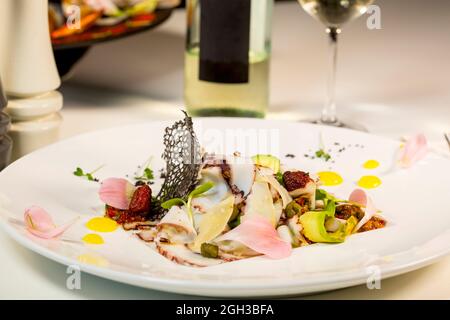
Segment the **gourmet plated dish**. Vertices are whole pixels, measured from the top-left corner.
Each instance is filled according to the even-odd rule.
[[[190,117],[174,123],[162,121],[108,129],[72,138],[27,156],[2,171],[0,227],[31,250],[69,265],[79,265],[84,272],[148,288],[196,294],[227,296],[271,295],[312,292],[343,287],[356,277],[361,285],[367,281],[367,266],[379,266],[383,276],[390,276],[422,266],[424,260],[448,253],[448,213],[421,201],[410,201],[422,197],[424,177],[430,179],[427,192],[444,199],[448,188],[442,187],[450,178],[446,170],[449,160],[427,151],[426,138],[420,134],[408,136],[404,141],[391,140],[352,131],[285,121],[220,118],[194,119],[196,140]],[[17,179],[26,175],[28,184],[17,185]],[[424,211],[431,222],[423,228]]]
[[[97,193],[104,206],[104,216],[91,218],[85,225],[89,229],[98,232],[112,232],[120,224],[124,230],[132,233],[166,258],[183,265],[202,267],[263,255],[271,259],[280,259],[288,257],[293,249],[317,243],[343,243],[350,235],[386,227],[387,223],[364,190],[356,188],[347,198],[332,194],[321,188],[322,179],[297,168],[286,168],[277,157],[269,154],[258,154],[246,159],[237,152],[230,155],[211,154],[202,149],[196,137],[191,117],[185,115],[184,119],[165,129],[163,158],[167,166],[161,172],[163,182],[157,194],[152,190],[155,175],[148,165],[132,178],[113,177],[101,180],[94,177],[96,170],[87,174],[79,167],[72,174],[100,184]],[[24,216],[27,230],[36,236],[49,239],[60,236],[73,222],[57,227],[44,209],[34,206],[27,209]],[[92,232],[81,239],[88,244],[103,244],[102,236]]]
[[[319,179],[298,168],[284,168],[277,157],[270,155],[256,155],[247,160],[237,152],[232,155],[221,155],[209,154],[201,149],[194,133],[191,117],[186,116],[184,120],[176,122],[172,127],[167,128],[164,137],[165,150],[163,155],[166,165],[162,187],[157,195],[152,196],[152,187],[145,175],[134,183],[122,178],[109,178],[100,182],[99,197],[105,204],[105,216],[121,225],[126,230],[134,233],[162,255],[179,264],[202,267],[262,255],[275,259],[288,257],[292,249],[316,243],[340,243],[353,233],[368,231],[384,227],[386,223],[363,190],[357,189],[346,199],[331,194],[320,188],[321,183]]]

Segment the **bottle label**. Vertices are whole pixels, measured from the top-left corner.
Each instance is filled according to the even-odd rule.
[[[251,0],[200,0],[200,50],[199,79],[205,81],[221,83],[248,83],[249,77],[249,52]]]

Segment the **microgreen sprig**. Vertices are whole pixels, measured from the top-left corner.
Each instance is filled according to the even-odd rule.
[[[193,223],[192,200],[193,199],[200,196],[205,193],[213,187],[215,185],[211,182],[207,182],[203,184],[202,184],[197,187],[192,191],[191,191],[187,197],[187,201],[181,198],[174,198],[166,201],[161,204],[161,207],[168,210],[169,209],[173,206],[176,205],[185,205],[187,209],[188,216],[191,222],[192,223]]]
[[[83,169],[79,167],[77,167],[73,173],[76,176],[87,179],[89,181],[98,182],[99,180],[98,178],[94,177],[94,173],[95,173],[104,167],[104,165],[101,166],[90,172],[86,172],[86,174]]]
[[[150,167],[146,167],[143,172],[142,175],[138,176],[135,176],[134,179],[138,181],[151,181],[154,179],[154,175],[153,171]]]
[[[322,149],[320,149],[316,151],[315,154],[317,158],[322,158],[326,161],[330,160],[331,159],[331,155],[328,153],[324,151],[326,150]]]
[[[325,146],[322,132],[320,132],[319,139],[319,148],[315,153],[315,155],[317,158],[321,158],[325,160],[325,161],[329,161],[331,159],[331,155],[325,151]]]
[[[142,167],[144,169],[140,172],[136,172],[134,178],[137,181],[139,181],[147,183],[152,183],[154,179],[154,173],[150,166],[150,165],[152,158],[151,156],[144,164]]]
[[[281,171],[280,171],[276,173],[275,176],[276,180],[283,186],[284,186],[283,173],[282,175]]]

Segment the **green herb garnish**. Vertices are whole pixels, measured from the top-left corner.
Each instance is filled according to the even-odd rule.
[[[316,193],[315,196],[316,200],[323,200],[325,206],[327,206],[330,201],[335,203],[348,202],[345,200],[339,199],[335,197],[326,191],[322,189],[316,189]]]
[[[214,185],[212,182],[207,182],[197,187],[191,192],[189,193],[188,198],[194,198],[206,192],[211,189]]]
[[[283,174],[280,171],[276,173],[275,176],[276,180],[283,186],[284,186]]]
[[[215,185],[211,182],[207,182],[201,185],[200,185],[190,192],[187,198],[187,201],[181,198],[174,198],[166,201],[161,204],[161,207],[165,209],[170,209],[172,206],[177,205],[185,205],[187,208],[187,212],[190,220],[193,224],[193,215],[191,206],[192,200],[192,199],[200,196],[212,188]]]
[[[89,181],[99,182],[98,181],[100,180],[98,178],[94,177],[94,173],[98,171],[105,166],[103,165],[90,172],[85,173],[83,169],[79,167],[77,167],[75,171],[72,173],[76,176],[80,177],[85,178]]]
[[[193,224],[193,214],[191,206],[192,200],[192,199],[202,195],[204,193],[211,189],[214,185],[212,182],[207,182],[195,188],[188,196],[187,204],[188,214],[191,221]]]
[[[138,176],[135,176],[134,179],[138,181],[149,182],[153,181],[154,179],[154,175],[153,171],[150,167],[146,167],[143,172],[142,175]]]
[[[171,199],[162,203],[161,206],[163,208],[167,210],[171,208],[172,206],[177,205],[183,205],[187,206],[186,202],[183,199],[179,198],[175,198]]]
[[[135,173],[134,180],[146,183],[152,183],[154,179],[154,173],[150,166],[151,160],[152,162],[152,157],[150,157],[142,166],[143,169],[140,173],[139,170]]]
[[[321,158],[325,160],[326,161],[330,160],[331,159],[331,155],[328,153],[323,150],[325,149],[320,149],[316,151],[315,154],[317,158]]]

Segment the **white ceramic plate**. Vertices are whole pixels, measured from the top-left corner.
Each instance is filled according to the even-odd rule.
[[[160,256],[131,234],[119,229],[112,233],[102,234],[106,244],[96,246],[82,244],[81,237],[88,233],[85,222],[94,216],[102,214],[102,205],[97,196],[98,184],[73,176],[72,171],[78,166],[89,170],[103,164],[107,165],[96,175],[102,178],[132,174],[137,167],[152,155],[155,172],[165,164],[159,159],[163,149],[162,140],[163,130],[171,122],[159,122],[123,127],[86,134],[44,148],[17,161],[0,173],[0,193],[2,197],[2,226],[4,231],[24,246],[48,258],[67,265],[79,265],[83,271],[109,279],[143,287],[179,293],[213,296],[246,297],[251,296],[276,296],[309,293],[340,288],[365,283],[369,276],[387,278],[425,266],[446,255],[450,250],[450,209],[446,201],[450,193],[450,161],[431,153],[423,160],[410,169],[396,169],[394,159],[401,143],[368,134],[348,130],[297,123],[241,119],[210,118],[196,120],[198,136],[206,150],[220,152],[227,146],[225,152],[239,151],[248,155],[258,152],[270,152],[278,155],[287,166],[314,172],[331,169],[341,174],[345,181],[341,186],[326,188],[339,196],[347,197],[360,176],[370,174],[380,177],[383,185],[368,192],[389,222],[387,228],[350,236],[345,243],[336,245],[316,245],[295,249],[289,258],[282,260],[272,260],[260,257],[204,268],[195,268],[177,265]],[[51,213],[58,225],[80,215],[80,220],[63,235],[62,240],[42,240],[29,235],[17,221],[22,220],[24,209],[31,205],[39,205]],[[326,147],[331,149],[334,162],[305,158],[303,154],[311,154],[318,149],[321,134]],[[362,168],[362,162],[373,158],[381,163],[380,167],[370,171]],[[296,155],[294,159],[284,157],[287,153]]]

